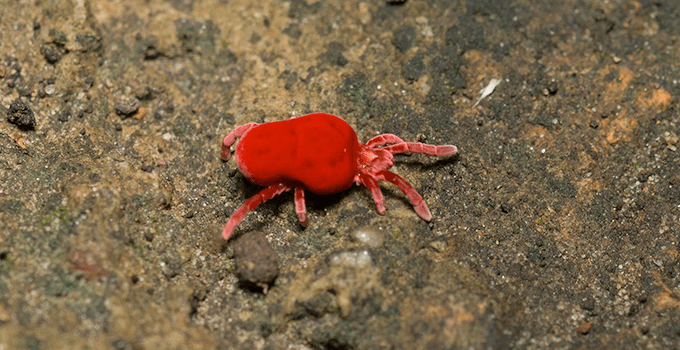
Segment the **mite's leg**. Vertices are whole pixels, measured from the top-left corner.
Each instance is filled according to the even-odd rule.
[[[432,218],[432,216],[426,204],[422,198],[412,186],[398,175],[386,170],[384,170],[377,173],[378,179],[390,182],[396,185],[403,193],[407,195],[417,214],[424,220],[429,222]]]
[[[226,161],[230,158],[231,152],[230,147],[233,145],[237,138],[239,138],[249,130],[254,127],[258,125],[257,123],[250,123],[242,125],[237,127],[233,130],[223,139],[221,153],[221,158]]]
[[[304,193],[304,189],[296,186],[294,200],[296,213],[298,217],[300,224],[304,227],[308,227],[308,221],[306,213],[306,207]]]
[[[231,236],[234,229],[247,213],[251,211],[261,204],[281,193],[290,189],[290,187],[284,186],[282,183],[277,185],[273,185],[262,190],[258,193],[250,198],[232,214],[222,233],[222,237],[227,241]]]
[[[457,153],[457,147],[450,145],[433,145],[415,142],[405,142],[381,148],[393,154],[416,153],[440,157],[452,155]]]
[[[364,145],[369,148],[373,148],[384,145],[389,144],[396,144],[405,143],[405,141],[393,134],[383,134],[376,136],[369,140]]]
[[[376,204],[378,213],[382,215],[385,213],[386,209],[384,205],[383,196],[378,183],[375,178],[368,174],[364,173],[359,173],[355,179],[355,181],[360,183],[369,188],[372,194],[373,199]]]

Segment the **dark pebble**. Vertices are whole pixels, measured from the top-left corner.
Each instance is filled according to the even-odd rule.
[[[152,242],[154,238],[154,235],[152,233],[148,232],[146,232],[145,234],[144,232],[144,237],[148,242]]]
[[[123,97],[116,101],[115,105],[115,109],[117,114],[124,118],[130,116],[138,111],[140,107],[140,102],[135,98]]]
[[[589,298],[584,299],[582,303],[581,304],[581,308],[588,311],[593,311],[595,308],[595,300],[591,297],[587,297]]]
[[[263,233],[256,231],[251,231],[240,236],[232,243],[237,275],[241,283],[247,287],[255,286],[261,288],[266,288],[273,283],[279,273],[278,259],[275,252],[271,247],[266,237]]]
[[[23,128],[32,128],[36,126],[36,121],[34,113],[29,107],[20,100],[16,98],[11,104],[9,109],[7,113],[7,120],[11,123]]]
[[[645,325],[640,328],[640,332],[644,335],[648,334],[650,330],[650,327],[646,325]]]
[[[638,297],[638,301],[641,303],[645,303],[647,301],[648,297],[646,293],[647,292],[642,292]]]
[[[62,54],[59,49],[52,45],[46,45],[41,49],[42,53],[46,60],[49,64],[55,64],[61,59],[62,55]]]

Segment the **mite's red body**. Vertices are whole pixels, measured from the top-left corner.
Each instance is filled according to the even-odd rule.
[[[230,157],[230,148],[238,137],[242,138],[236,147],[236,162],[243,175],[256,184],[267,187],[249,199],[233,213],[223,232],[223,238],[229,239],[234,229],[247,213],[262,203],[287,190],[295,188],[295,207],[300,222],[303,226],[307,225],[304,190],[319,194],[334,194],[345,190],[355,182],[367,186],[371,191],[379,213],[383,214],[385,209],[378,181],[388,181],[394,184],[407,195],[419,216],[427,221],[431,220],[431,214],[421,196],[402,178],[388,170],[393,164],[393,155],[403,153],[421,153],[434,156],[454,155],[458,151],[454,145],[437,146],[404,141],[395,135],[387,134],[376,136],[364,144],[359,142],[353,129],[343,120],[327,113],[314,113],[285,121],[262,124],[250,123],[236,127],[223,141],[221,156],[226,162]]]
[[[341,192],[351,186],[357,171],[357,152],[360,147],[355,131],[342,119],[328,114],[317,113],[312,115],[282,121],[263,124],[253,128],[243,135],[236,148],[235,157],[240,170],[249,180],[259,185],[264,186],[281,183],[294,187],[302,187],[316,194],[329,194]]]

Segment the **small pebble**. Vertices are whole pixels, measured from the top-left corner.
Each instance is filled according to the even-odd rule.
[[[664,141],[665,141],[667,145],[672,146],[677,144],[680,139],[677,135],[677,133],[665,131],[663,135]]]
[[[331,265],[362,269],[370,266],[372,261],[370,254],[367,250],[361,250],[359,251],[351,251],[341,252],[333,255],[330,260]]]
[[[122,117],[122,118],[126,118],[133,115],[139,110],[140,106],[140,102],[136,98],[126,97],[122,97],[116,101],[115,106],[116,113]]]
[[[589,332],[592,326],[593,325],[589,322],[584,321],[576,328],[577,332],[578,332],[585,335],[586,334]]]
[[[148,232],[146,232],[145,234],[144,232],[144,237],[148,242],[152,242],[154,238],[154,235],[152,233]]]
[[[265,290],[274,282],[279,273],[279,269],[278,258],[266,237],[262,232],[252,231],[239,236],[232,244],[237,275],[240,282],[246,286],[256,286]]]
[[[383,233],[379,231],[369,227],[362,227],[350,233],[350,236],[353,240],[363,244],[371,248],[376,248],[382,245],[384,241],[384,237]]]
[[[447,246],[447,243],[443,241],[438,240],[430,243],[429,246],[436,251],[441,253],[445,251]]]
[[[36,126],[36,121],[34,113],[30,108],[19,99],[17,99],[12,102],[8,111],[7,112],[7,120],[11,123],[24,128],[32,128]]]

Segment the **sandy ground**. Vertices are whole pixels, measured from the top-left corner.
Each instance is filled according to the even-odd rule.
[[[471,349],[678,348],[680,343],[680,171],[678,98],[680,94],[680,3],[674,0],[482,1],[409,0],[401,4],[333,0],[3,1],[0,16],[0,349]],[[394,185],[382,183],[388,212],[379,216],[368,189],[358,186],[331,196],[307,195],[310,226],[298,224],[290,191],[251,211],[236,231],[237,237],[254,230],[264,233],[257,249],[238,249],[218,236],[231,213],[260,189],[239,172],[235,162],[219,159],[221,139],[236,125],[284,120],[312,112],[326,112],[343,117],[363,141],[381,133],[394,133],[409,141],[458,145],[460,154],[442,160],[422,155],[399,155],[393,170],[412,184],[428,204],[434,218],[429,224],[418,217],[406,197]],[[262,262],[276,277],[273,283],[248,284],[234,260]],[[475,104],[493,77],[502,80],[493,93]]]

